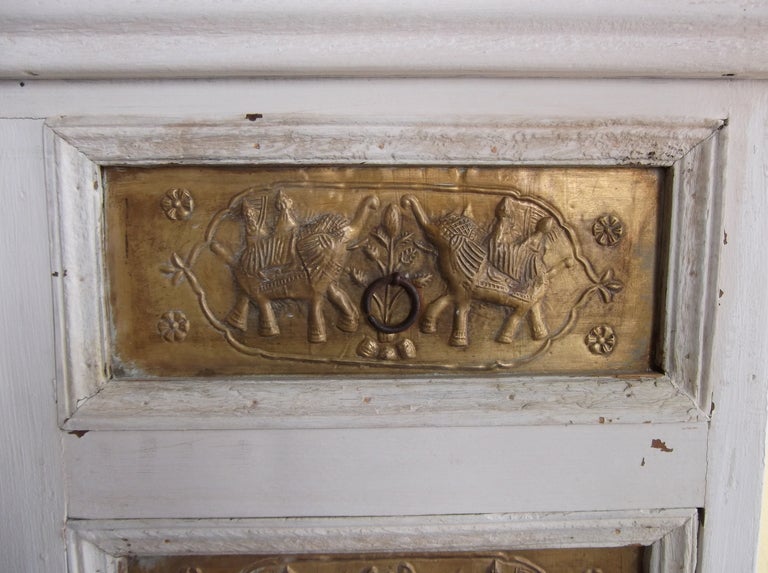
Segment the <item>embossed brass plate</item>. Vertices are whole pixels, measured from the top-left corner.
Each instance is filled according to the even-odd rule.
[[[286,556],[265,557],[253,556],[194,556],[155,558],[133,558],[128,567],[128,573],[457,573],[640,573],[642,562],[642,548],[638,546],[616,548],[541,550],[479,554],[399,555]]]
[[[661,170],[642,168],[388,167],[183,167],[127,168],[107,168],[106,244],[115,376],[128,378],[333,373],[380,373],[402,368],[418,372],[502,370],[530,374],[577,374],[644,373],[652,371],[660,234]]]

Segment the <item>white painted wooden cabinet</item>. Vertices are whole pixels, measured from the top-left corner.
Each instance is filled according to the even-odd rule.
[[[747,2],[647,6],[641,13],[627,3],[595,3],[587,9],[462,2],[415,7],[337,2],[324,7],[294,1],[249,12],[234,2],[124,6],[111,1],[90,9],[44,2],[35,9],[13,2],[0,13],[0,179],[4,204],[0,212],[0,310],[2,397],[0,571],[116,573],[126,554],[389,551],[610,546],[637,543],[652,546],[650,572],[756,571],[768,401],[766,313],[768,182],[768,74],[765,7]],[[102,212],[101,166],[118,164],[147,165],[175,162],[216,164],[291,163],[607,165],[656,165],[668,169],[673,203],[664,333],[664,376],[655,379],[499,377],[452,379],[242,381],[118,382],[107,377],[100,229]]]

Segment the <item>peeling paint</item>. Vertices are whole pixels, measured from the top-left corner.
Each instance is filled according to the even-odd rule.
[[[663,452],[667,453],[675,451],[667,446],[665,442],[659,439],[653,439],[651,445],[652,448],[658,449]]]

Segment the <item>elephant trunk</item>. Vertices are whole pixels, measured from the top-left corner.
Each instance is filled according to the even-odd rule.
[[[410,208],[418,222],[421,226],[427,226],[431,224],[422,206],[418,200],[414,195],[404,195],[401,200],[401,204],[403,208]]]
[[[409,195],[402,196],[401,203],[402,207],[411,209],[417,221],[424,231],[429,235],[435,235],[436,230],[427,215],[423,207],[417,198],[413,195]]]
[[[349,226],[349,237],[357,237],[361,231],[367,220],[368,216],[379,208],[380,203],[379,199],[374,194],[363,199],[359,205]]]

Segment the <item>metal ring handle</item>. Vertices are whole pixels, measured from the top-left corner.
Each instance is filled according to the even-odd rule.
[[[395,272],[388,276],[381,277],[369,284],[363,294],[361,305],[364,314],[369,323],[378,331],[387,334],[393,334],[405,331],[413,325],[419,315],[421,303],[418,291],[414,285],[399,273]],[[394,325],[388,325],[381,322],[372,315],[371,310],[371,302],[375,290],[386,285],[398,286],[404,289],[409,298],[411,303],[409,312],[406,318],[398,324]]]

